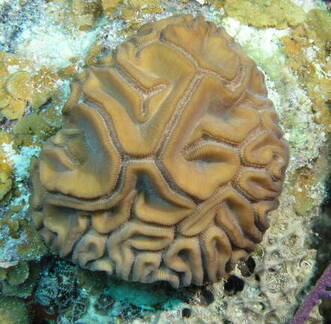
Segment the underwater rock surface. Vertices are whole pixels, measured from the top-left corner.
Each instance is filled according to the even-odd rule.
[[[93,0],[89,1],[77,0],[0,0],[0,50],[0,194],[0,254],[2,306],[0,313],[6,324],[27,321],[31,324],[40,321],[53,324],[84,323],[220,323],[289,323],[295,311],[330,259],[326,246],[330,224],[328,216],[321,217],[321,205],[326,196],[325,179],[329,173],[327,143],[331,129],[330,122],[331,72],[329,48],[331,18],[324,1],[312,0],[263,1],[263,5],[256,6],[260,1],[243,0],[238,4],[231,0]],[[225,29],[255,62],[264,75],[269,95],[274,104],[284,136],[289,145],[290,159],[278,209],[271,212],[269,228],[247,262],[240,261],[227,280],[204,287],[173,290],[162,285],[132,283],[106,279],[101,273],[82,269],[63,259],[59,260],[46,249],[29,216],[29,165],[32,157],[38,157],[42,144],[61,127],[61,112],[70,92],[68,84],[90,65],[110,64],[112,51],[143,24],[172,16],[178,14],[203,15],[206,19]],[[325,302],[313,308],[307,323],[322,323],[329,307]],[[17,300],[22,307],[14,308]]]

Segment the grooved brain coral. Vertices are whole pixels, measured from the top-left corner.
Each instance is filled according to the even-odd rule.
[[[167,281],[174,287],[205,284],[225,276],[239,259],[245,258],[260,240],[268,226],[267,213],[276,208],[288,159],[288,148],[277,125],[277,118],[272,103],[268,98],[262,73],[225,31],[200,17],[195,19],[190,16],[177,16],[144,25],[133,37],[118,46],[112,64],[88,68],[86,75],[72,85],[72,94],[64,108],[64,127],[44,145],[40,158],[33,166],[33,194],[31,198],[31,214],[46,243],[58,251],[60,256],[67,257],[84,268],[104,271],[123,279],[144,282]]]

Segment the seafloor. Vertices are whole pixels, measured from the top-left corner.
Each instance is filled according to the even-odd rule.
[[[289,323],[303,298],[330,260],[331,241],[330,206],[327,201],[328,155],[329,151],[331,94],[331,15],[323,1],[314,0],[103,0],[0,0],[0,274],[0,324],[39,324],[180,323],[222,323],[226,324],[277,323]],[[290,147],[290,161],[279,208],[270,215],[271,225],[259,247],[246,262],[239,264],[226,283],[222,282],[201,288],[172,289],[165,285],[143,285],[124,282],[84,270],[51,254],[44,245],[27,213],[30,190],[28,184],[30,159],[39,154],[41,144],[61,127],[61,110],[68,95],[70,82],[89,65],[98,64],[99,59],[146,22],[181,13],[201,14],[226,30],[243,48],[265,74],[270,97],[274,103],[280,119],[280,123]],[[325,302],[314,308],[308,323],[326,323],[330,317],[330,303]]]

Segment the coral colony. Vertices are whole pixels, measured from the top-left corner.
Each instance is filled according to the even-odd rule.
[[[43,146],[40,159],[34,166],[33,179],[33,194],[30,201],[31,213],[36,225],[47,244],[82,267],[92,270],[101,270],[127,280],[144,282],[167,281],[174,287],[197,285],[217,281],[233,268],[238,260],[246,259],[248,251],[253,251],[268,226],[267,213],[277,207],[288,159],[288,148],[277,125],[277,118],[272,102],[268,98],[263,76],[256,66],[226,32],[200,17],[194,19],[187,15],[168,18],[142,26],[134,36],[117,47],[112,64],[88,68],[85,75],[72,84],[72,93],[65,107],[63,128]]]

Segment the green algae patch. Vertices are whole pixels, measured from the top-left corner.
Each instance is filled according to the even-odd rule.
[[[147,12],[157,12],[161,11],[160,5],[160,1],[158,0],[148,0],[150,1],[142,0],[127,0],[127,5],[128,3],[129,7],[136,9],[144,10]]]
[[[18,120],[28,113],[30,106],[34,109],[37,109],[46,103],[51,98],[55,98],[59,96],[58,86],[59,76],[43,66],[38,71],[30,72],[34,70],[32,63],[19,57],[18,55],[8,53],[4,51],[0,51],[0,116],[12,120]]]
[[[315,34],[315,38],[319,38],[321,41],[326,42],[330,42],[331,38],[331,13],[325,10],[315,9],[313,9],[308,12],[306,22],[308,23],[311,33],[313,30]]]
[[[28,313],[25,305],[23,301],[18,298],[12,297],[1,297],[0,300],[0,323],[3,324],[29,324]]]
[[[55,23],[65,27],[69,32],[73,30],[76,31],[85,31],[90,30],[95,27],[96,23],[102,12],[102,7],[99,0],[72,0],[68,1],[58,0],[46,0],[51,4],[46,7],[47,16],[52,17]],[[58,10],[59,7],[62,10]]]
[[[25,219],[19,219],[6,216],[0,220],[0,259],[8,262],[17,261],[28,261],[40,259],[47,251],[42,239],[31,222]]]
[[[325,126],[328,133],[331,133],[331,112],[329,108],[331,101],[331,63],[330,59],[331,19],[331,14],[324,10],[314,9],[309,11],[306,21],[295,28],[286,36],[281,39],[283,50],[287,59],[287,65],[298,78],[301,84],[303,84],[308,95],[313,104],[312,107],[314,114],[314,118],[316,122]]]
[[[2,147],[2,144],[6,144],[10,143],[13,139],[12,135],[5,131],[0,131],[0,201],[4,199],[7,194],[11,190],[12,186],[12,172],[10,164]]]
[[[17,285],[21,284],[26,281],[26,280],[29,276],[29,267],[27,262],[23,262],[21,263],[20,263],[16,266],[12,268],[9,269],[13,269],[7,272],[7,276],[6,277],[10,285]]]
[[[11,190],[12,184],[10,168],[7,167],[8,166],[1,162],[0,163],[0,201],[4,198],[7,193]],[[2,170],[1,166],[2,166],[6,167]],[[0,151],[0,155],[1,157],[1,153]]]
[[[117,6],[123,1],[121,0],[101,0],[102,10],[103,8],[103,14],[106,15],[107,15],[115,11]]]
[[[42,142],[49,138],[50,136],[54,135],[61,125],[62,117],[60,113],[53,108],[50,108],[40,112],[34,112],[27,116],[22,118],[15,124],[13,128],[13,132],[15,135],[15,140],[16,144],[25,145],[30,145],[37,142]]]
[[[17,244],[16,248],[19,259],[24,260],[34,260],[38,259],[43,256],[46,252],[46,248],[44,244],[42,239],[32,224],[26,220],[20,220],[19,227],[20,232],[20,237],[24,236],[26,238],[19,243],[21,244]]]
[[[164,10],[160,0],[147,0],[149,1],[141,0],[127,0],[115,1],[109,0],[111,1],[104,1],[105,4],[110,3],[104,8],[104,15],[106,15],[110,12],[108,8],[112,8],[116,2],[119,2],[113,15],[117,18],[119,18],[125,22],[126,28],[122,29],[120,34],[125,37],[139,29],[145,22],[140,18],[144,15],[149,15],[162,13]]]
[[[232,0],[227,0],[224,4],[224,8],[228,16],[238,19],[243,24],[259,27],[274,27],[278,29],[284,29],[290,26],[296,26],[304,21],[305,17],[305,13],[302,8],[296,5],[291,1],[287,0],[246,0],[242,1]]]
[[[297,215],[306,216],[316,205],[316,198],[314,193],[319,189],[317,184],[322,183],[325,181],[326,170],[330,170],[326,156],[325,151],[316,161],[315,163],[315,167],[313,170],[306,167],[296,170],[296,171],[291,178],[290,181],[294,184],[292,188],[292,193],[295,200],[293,207]]]
[[[20,262],[16,265],[5,268],[0,268],[0,290],[3,296],[8,296],[24,298],[27,298],[31,296],[36,283],[37,277],[38,279],[40,269],[38,264],[31,263],[25,262]]]

